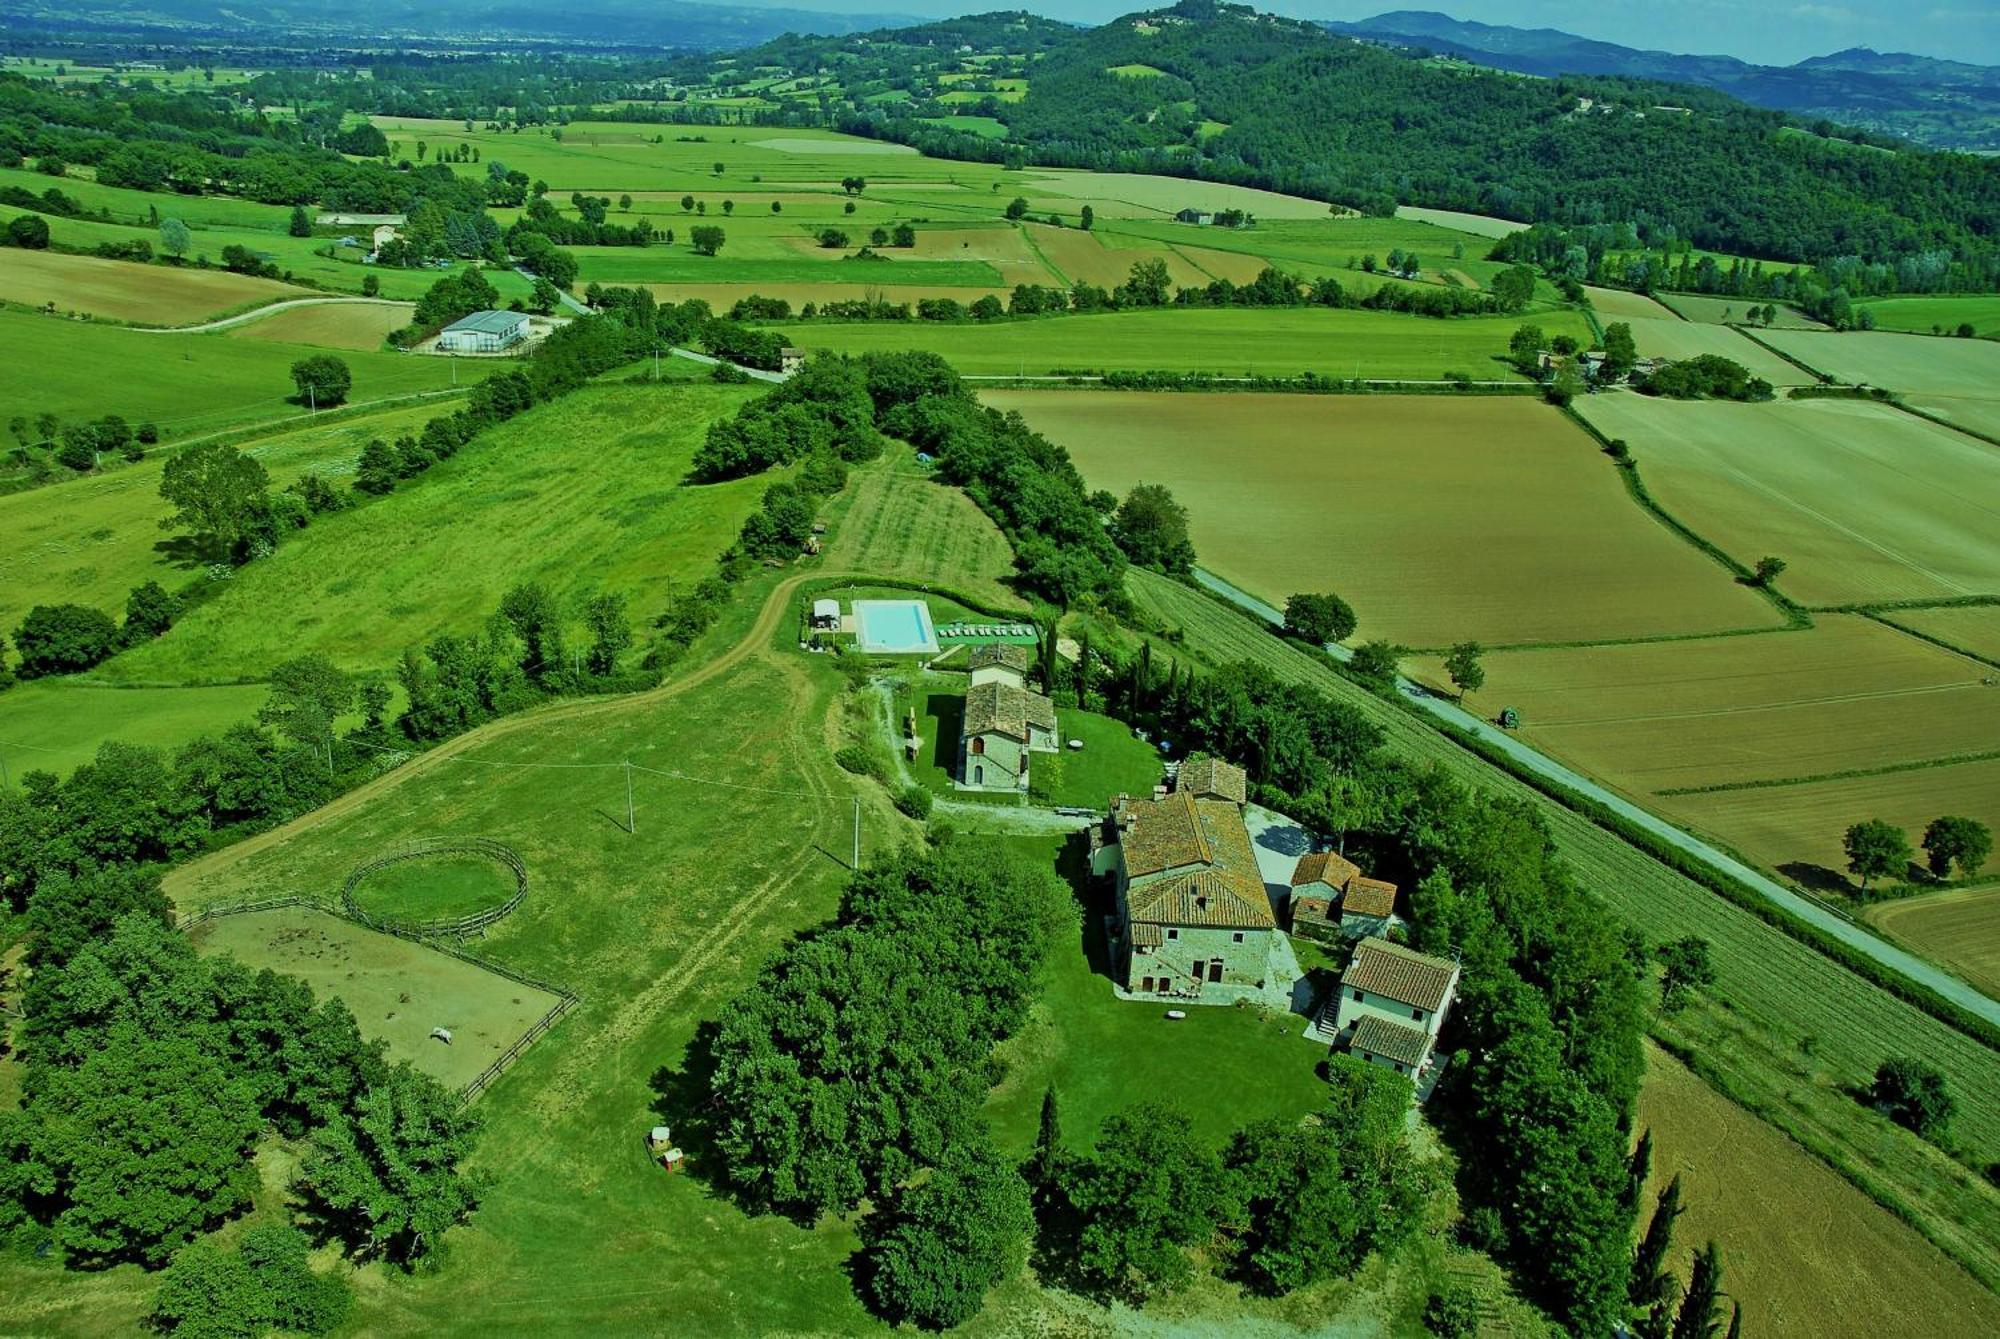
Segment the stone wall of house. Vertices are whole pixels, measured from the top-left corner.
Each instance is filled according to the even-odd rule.
[[[1144,992],[1144,977],[1165,975],[1179,983],[1195,979],[1195,965],[1222,959],[1223,969],[1219,984],[1256,987],[1264,980],[1269,966],[1270,930],[1236,930],[1184,927],[1174,931],[1176,937],[1144,951],[1135,948],[1131,953],[1126,985],[1128,991]],[[1206,969],[1199,978],[1205,983],[1210,982]]]
[[[1351,1028],[1363,1014],[1371,1014],[1404,1027],[1423,1031],[1434,1036],[1440,1021],[1430,1013],[1380,995],[1357,991],[1343,984],[1336,1019],[1342,1032]],[[1364,994],[1363,1000],[1354,999],[1358,992]]]
[[[959,780],[965,785],[988,790],[1027,789],[1028,751],[1018,742],[995,732],[965,740]],[[983,741],[983,752],[974,752],[974,740]],[[979,778],[984,768],[983,783]]]

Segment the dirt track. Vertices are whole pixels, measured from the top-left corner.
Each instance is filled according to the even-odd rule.
[[[686,675],[637,694],[560,703],[495,720],[442,743],[386,773],[285,824],[236,843],[170,871],[162,885],[170,898],[214,873],[339,818],[400,785],[472,749],[517,732],[553,723],[651,705],[670,699],[719,676],[767,644],[789,606],[792,593],[808,581],[865,575],[858,573],[816,570],[791,576],[773,588],[752,627],[737,642]]]

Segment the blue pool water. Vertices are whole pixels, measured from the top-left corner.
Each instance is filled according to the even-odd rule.
[[[936,654],[939,649],[927,604],[919,600],[865,600],[854,604],[857,637],[861,651],[889,654],[904,653]]]

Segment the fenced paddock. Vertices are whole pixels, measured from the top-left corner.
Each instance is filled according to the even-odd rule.
[[[513,850],[487,838],[437,838],[418,841],[358,866],[347,878],[339,896],[346,915],[371,928],[423,937],[461,937],[483,931],[515,910],[527,894],[529,882],[525,864]],[[482,891],[476,884],[468,889],[463,874],[490,863],[512,888],[490,904],[457,914],[434,917],[410,916],[364,904],[359,894],[370,881],[382,882],[385,873],[408,873],[411,866],[428,865],[439,871],[436,882],[454,885],[438,892],[408,885],[426,883],[422,875],[398,881],[404,886],[390,890],[389,896],[413,907],[444,905],[455,910],[468,900],[480,901]]]
[[[303,978],[320,998],[337,997],[351,1010],[364,1037],[384,1040],[393,1059],[404,1059],[458,1091],[464,1101],[472,1101],[578,1002],[573,992],[445,943],[391,927],[360,922],[304,896],[285,896],[213,907],[179,923],[202,952],[230,952],[252,968],[267,968]],[[430,1035],[437,1026],[452,1031],[449,1046]]]

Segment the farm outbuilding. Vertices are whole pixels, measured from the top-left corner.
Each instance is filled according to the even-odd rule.
[[[838,601],[830,598],[821,598],[814,601],[811,616],[811,626],[818,630],[838,630],[841,622],[841,609]]]
[[[437,348],[440,352],[465,352],[484,353],[499,352],[521,342],[527,335],[528,319],[525,313],[486,310],[473,313],[445,327],[438,337]]]

